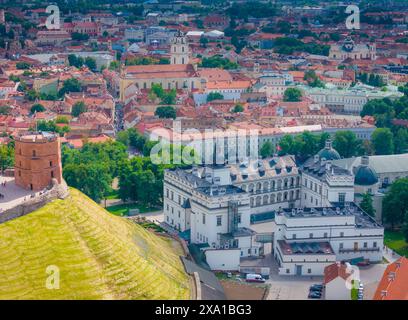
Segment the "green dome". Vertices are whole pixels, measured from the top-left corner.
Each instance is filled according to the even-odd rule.
[[[341,158],[338,152],[333,148],[332,147],[331,141],[329,138],[326,142],[326,144],[325,148],[324,148],[318,152],[318,155],[320,159],[324,158],[327,160],[337,160]]]
[[[362,164],[355,168],[355,181],[354,179],[355,184],[364,186],[368,186],[376,184],[379,181],[378,176],[374,169],[369,166],[368,163],[368,157],[362,157],[361,163]]]

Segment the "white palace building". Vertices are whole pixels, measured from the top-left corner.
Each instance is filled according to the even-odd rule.
[[[354,202],[355,186],[353,170],[338,166],[333,163],[341,158],[333,148],[329,139],[324,148],[315,156],[310,158],[301,166],[297,166],[293,156],[273,157],[234,164],[193,166],[188,169],[167,169],[164,175],[164,222],[182,233],[190,231],[190,242],[199,246],[204,252],[208,263],[213,270],[238,270],[241,257],[258,257],[264,254],[264,243],[259,239],[263,237],[250,228],[252,219],[266,214],[271,216],[276,226],[269,241],[273,241],[272,251],[279,264],[281,274],[290,275],[322,275],[324,267],[336,261],[362,258],[381,262],[382,256],[384,229],[378,222],[360,209]]]

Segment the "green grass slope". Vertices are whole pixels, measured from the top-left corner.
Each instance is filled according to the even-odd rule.
[[[161,238],[137,225],[108,213],[100,206],[75,189],[71,189],[69,198],[62,200],[56,200],[40,209],[22,217],[0,224],[0,299],[188,299],[190,295],[189,281],[175,248],[169,240]],[[60,273],[59,289],[47,289],[46,282],[49,275],[46,270],[49,265],[58,266]]]

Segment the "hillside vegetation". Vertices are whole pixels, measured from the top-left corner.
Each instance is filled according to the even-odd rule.
[[[185,273],[177,251],[169,240],[161,238],[133,223],[110,214],[90,199],[75,189],[71,189],[69,198],[62,200],[57,200],[25,216],[0,224],[0,299],[186,299],[190,298],[189,279]],[[60,272],[59,289],[47,289],[46,282],[49,275],[46,271],[49,265],[58,267]]]

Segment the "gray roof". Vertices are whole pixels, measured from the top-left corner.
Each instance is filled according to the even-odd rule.
[[[395,173],[400,172],[404,172],[408,174],[408,153],[404,154],[392,155],[385,155],[369,156],[369,166],[373,168],[377,174]],[[334,159],[333,164],[349,170],[360,165],[361,163],[361,157],[354,157],[350,158],[335,160]]]
[[[326,181],[326,174],[338,176],[351,176],[352,174],[347,170],[339,166],[335,165],[333,160],[329,170],[326,166],[327,161],[323,161],[320,159],[316,162],[314,157],[310,157],[302,166],[302,171],[307,174],[322,181]]]
[[[283,176],[290,174],[298,174],[298,169],[293,156],[287,155],[289,156],[273,157],[264,159],[260,159],[256,161],[252,161],[246,164],[229,164],[232,183],[248,182],[255,181],[263,178],[267,178]]]

